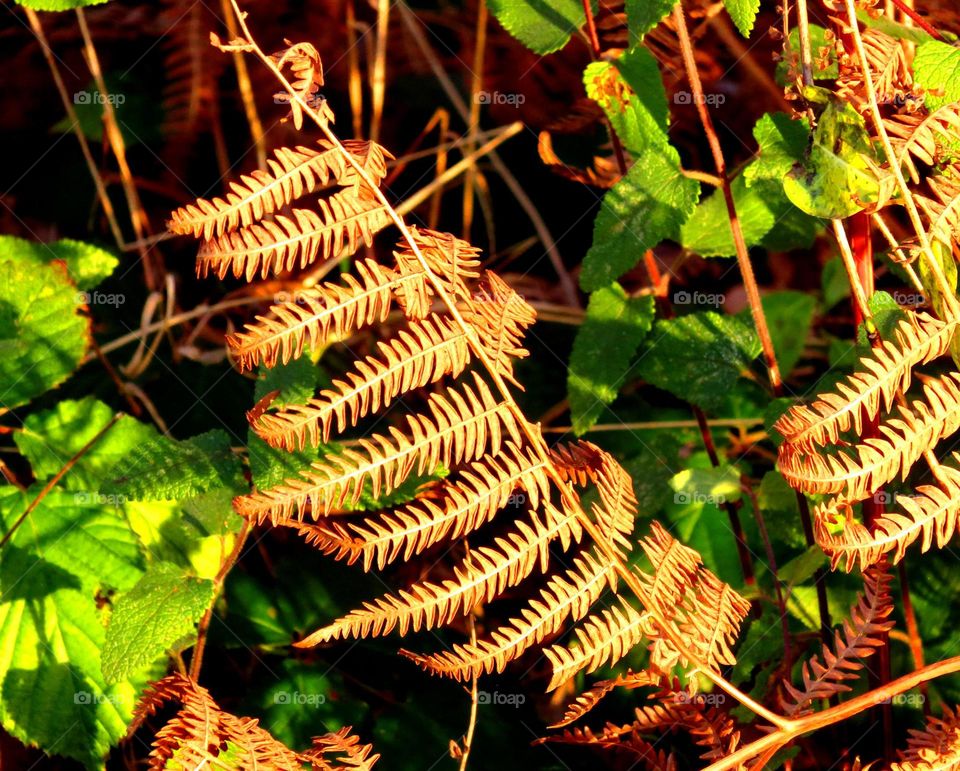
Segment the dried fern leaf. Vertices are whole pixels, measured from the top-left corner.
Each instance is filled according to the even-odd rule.
[[[371,245],[374,234],[390,223],[386,208],[362,189],[358,192],[346,187],[326,199],[317,200],[320,214],[308,209],[292,209],[291,216],[277,215],[274,220],[263,220],[243,229],[228,232],[202,244],[198,256],[198,275],[205,276],[211,272],[223,279],[229,272],[250,282],[259,272],[262,277],[307,266],[319,258],[326,260],[348,256],[357,250],[361,244]]]
[[[955,242],[960,242],[960,182],[954,172],[953,176],[941,175],[927,177],[927,183],[933,194],[932,197],[916,196],[916,201],[929,223],[927,236],[932,241],[938,241],[949,248]]]
[[[606,664],[612,665],[621,659],[646,637],[655,635],[653,621],[649,612],[639,612],[621,597],[617,597],[617,603],[612,606],[588,617],[574,628],[579,643],[579,647],[571,648],[556,644],[543,651],[554,671],[546,690],[552,691],[581,671],[589,673]]]
[[[363,417],[391,404],[397,396],[438,381],[447,376],[456,377],[463,372],[470,359],[470,351],[466,335],[453,321],[435,315],[422,321],[411,323],[408,330],[401,331],[390,341],[377,343],[379,357],[369,356],[364,360],[358,360],[351,371],[302,405],[291,405],[278,412],[264,414],[251,424],[256,433],[274,446],[292,447],[327,442],[334,427],[340,432],[357,423]]]
[[[549,726],[549,728],[562,728],[582,718],[594,708],[600,701],[617,688],[623,688],[629,690],[644,687],[655,687],[659,689],[663,681],[662,675],[645,670],[636,673],[629,669],[627,672],[610,679],[597,682],[568,705],[562,719],[556,723]]]
[[[892,341],[886,341],[860,362],[864,369],[848,377],[837,386],[837,393],[822,394],[810,406],[794,406],[775,423],[774,428],[785,437],[785,453],[800,447],[815,448],[838,441],[840,432],[853,428],[858,435],[862,434],[864,421],[875,417],[881,408],[890,411],[897,394],[909,388],[913,368],[945,354],[956,329],[956,322],[944,323],[926,314],[911,314],[897,324]]]
[[[248,227],[304,196],[333,182],[343,186],[355,185],[359,178],[355,170],[346,161],[340,151],[325,140],[319,140],[320,151],[302,146],[294,148],[281,147],[274,152],[275,157],[267,161],[268,170],[256,170],[229,184],[230,191],[223,196],[209,200],[201,198],[173,212],[167,224],[170,231],[209,240],[241,226]],[[392,157],[377,144],[369,141],[347,140],[344,145],[357,161],[378,183],[386,174],[386,157]]]
[[[588,727],[569,729],[558,735],[547,737],[537,741],[544,742],[579,745],[600,749],[617,756],[622,756],[624,767],[634,769],[642,766],[650,771],[676,771],[678,767],[675,757],[664,750],[656,748],[657,742],[652,743],[645,739],[642,734],[650,734],[653,730],[676,726],[678,721],[666,708],[661,707],[661,720],[655,725],[644,716],[631,723],[618,725],[609,722],[599,731],[594,731]]]
[[[553,576],[537,598],[529,600],[519,615],[492,631],[489,640],[478,640],[476,644],[455,644],[451,650],[428,655],[422,655],[404,651],[400,652],[429,672],[462,681],[487,673],[502,672],[510,662],[520,657],[523,653],[559,632],[567,619],[580,620],[607,588],[609,568],[587,551],[574,559],[572,567],[557,575]]]
[[[534,323],[536,316],[534,309],[516,292],[493,272],[484,272],[483,278],[468,304],[468,310],[465,316],[466,320],[476,331],[480,342],[497,372],[522,390],[522,386],[515,380],[513,373],[513,360],[526,357],[528,353],[522,345],[522,338],[526,329]]]
[[[581,531],[574,515],[561,513],[547,504],[545,522],[541,522],[536,514],[531,514],[528,521],[518,520],[510,533],[495,540],[495,546],[476,548],[454,569],[455,578],[446,580],[439,584],[425,581],[417,583],[395,596],[389,594],[365,605],[297,643],[298,647],[309,647],[332,640],[385,635],[397,628],[400,634],[445,625],[459,615],[464,615],[478,604],[492,601],[509,587],[517,585],[532,573],[539,563],[542,572],[547,568],[550,544],[554,541],[567,541],[579,539]]]
[[[886,565],[872,567],[864,572],[864,590],[851,610],[850,619],[843,622],[843,634],[836,632],[833,649],[825,645],[822,650],[823,661],[816,655],[802,666],[803,688],[797,688],[788,683],[783,684],[789,697],[781,700],[788,717],[806,712],[813,701],[828,698],[835,694],[851,690],[848,681],[857,679],[863,666],[862,660],[870,656],[884,644],[882,635],[893,627],[894,623],[888,619],[893,609],[889,588],[891,577]]]
[[[240,717],[224,712],[213,700],[208,691],[184,675],[173,674],[151,684],[137,706],[130,730],[131,735],[147,720],[172,704],[178,705],[174,716],[156,733],[148,762],[150,768],[156,771],[172,768],[228,768],[238,771],[258,771],[262,769],[275,769],[279,771],[302,771],[304,764],[315,771],[369,771],[380,756],[371,754],[372,746],[362,744],[344,728],[335,733],[315,738],[313,748],[303,753],[298,753],[286,747],[261,727],[256,719]]]
[[[406,561],[441,541],[460,538],[489,522],[509,503],[522,504],[528,499],[532,509],[538,509],[540,499],[549,496],[549,484],[545,473],[546,465],[529,450],[521,450],[509,440],[498,457],[486,457],[467,466],[459,472],[459,479],[443,481],[435,491],[433,499],[421,499],[392,510],[357,519],[351,518],[344,523],[334,520],[320,521],[315,524],[298,524],[300,534],[324,552],[352,564],[362,557],[364,569],[369,571],[375,562],[379,570],[400,558]]]
[[[910,113],[894,115],[883,122],[895,151],[895,156],[899,164],[907,169],[914,183],[919,184],[921,177],[916,165],[916,160],[929,167],[936,167],[941,161],[941,151],[944,145],[955,142],[960,133],[960,103],[949,103],[927,114]]]
[[[842,495],[845,500],[862,500],[898,476],[904,478],[923,452],[960,428],[960,373],[952,373],[941,378],[932,379],[925,384],[923,390],[926,401],[914,400],[908,407],[898,406],[897,417],[888,417],[877,427],[877,436],[862,440],[853,450],[853,454],[824,455],[791,445],[780,448],[779,469],[790,485],[804,492]]]
[[[447,467],[478,459],[485,453],[497,454],[502,446],[504,429],[516,444],[521,442],[518,425],[509,405],[495,400],[486,384],[475,376],[475,390],[467,386],[431,396],[427,403],[428,413],[407,416],[408,437],[392,426],[389,437],[374,435],[359,440],[360,451],[349,449],[312,464],[309,470],[301,472],[301,479],[292,479],[277,487],[236,498],[233,506],[239,514],[261,521],[268,518],[275,522],[290,517],[295,510],[300,518],[309,511],[315,519],[348,502],[355,505],[367,484],[374,499],[390,493],[414,472],[421,476],[433,472],[441,464]]]
[[[740,626],[750,609],[750,603],[732,588],[709,571],[701,567],[694,585],[694,595],[692,607],[680,629],[688,641],[688,645],[698,656],[698,661],[717,671],[723,666],[736,664],[736,658],[731,647],[738,637]]]
[[[829,557],[834,569],[843,561],[845,570],[849,572],[857,564],[862,570],[878,562],[886,556],[895,564],[902,560],[908,547],[921,538],[921,552],[926,552],[934,546],[944,548],[956,532],[960,513],[960,471],[948,466],[941,466],[938,471],[940,485],[920,485],[911,496],[898,495],[895,502],[904,512],[888,511],[876,519],[871,530],[847,517],[843,519],[843,531],[834,533],[831,526],[841,522],[836,505],[832,503],[822,504],[814,510],[814,533],[818,544]],[[960,463],[960,455],[953,454],[954,463]]]
[[[946,771],[960,766],[960,711],[944,705],[941,717],[928,717],[924,731],[911,729],[907,749],[899,752],[901,761],[891,765],[891,771]]]
[[[411,235],[430,271],[438,277],[445,291],[452,295],[454,300],[467,301],[472,299],[471,283],[480,276],[479,270],[480,262],[478,258],[480,250],[465,241],[450,234],[423,228],[410,227]],[[413,273],[423,272],[423,265],[405,240],[400,242],[394,255],[398,269],[402,272]],[[402,302],[406,310],[407,304]]]
[[[232,353],[242,369],[251,369],[261,362],[270,368],[279,361],[285,363],[300,356],[305,348],[320,350],[331,342],[342,339],[362,327],[385,321],[391,308],[393,293],[404,289],[410,292],[424,291],[422,274],[399,274],[371,260],[361,260],[356,263],[358,278],[346,273],[343,278],[344,284],[328,283],[298,292],[296,300],[271,306],[270,316],[257,316],[258,323],[245,325],[245,331],[227,337],[227,341]]]

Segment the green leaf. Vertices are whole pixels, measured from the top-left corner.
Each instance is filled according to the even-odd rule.
[[[734,22],[737,28],[744,37],[748,38],[754,26],[760,5],[760,0],[724,0],[724,4],[731,18]]]
[[[97,599],[133,585],[142,573],[135,535],[120,517],[106,508],[73,503],[74,496],[54,490],[34,509],[0,554],[0,703],[0,715],[4,729],[24,743],[41,747],[46,752],[76,759],[91,769],[102,768],[105,753],[126,734],[136,698],[146,676],[108,686],[102,677],[100,654],[104,641],[104,625]],[[0,505],[5,531],[39,490],[26,493],[3,491]]]
[[[66,380],[78,366],[88,347],[90,336],[90,321],[81,315],[77,289],[70,281],[62,264],[38,266],[19,259],[0,263],[0,407],[10,409],[20,406]]]
[[[505,29],[527,47],[539,55],[543,55],[559,50],[568,42],[572,34],[578,30],[585,22],[585,15],[581,0],[490,0],[489,9]]]
[[[931,40],[917,47],[913,63],[915,83],[926,91],[925,98],[925,106],[932,111],[948,103],[960,101],[960,50],[954,46],[940,41]]]
[[[240,460],[231,450],[230,436],[224,431],[214,430],[180,442],[161,435],[136,449],[109,472],[110,479],[101,487],[102,491],[133,500],[183,500],[209,491],[223,488],[239,491],[245,488]]]
[[[681,227],[695,209],[700,183],[682,176],[679,166],[679,158],[674,148],[669,146],[659,149],[651,149],[640,156],[629,171],[604,197],[594,225],[593,244],[584,259],[579,283],[585,291],[594,291],[609,285],[636,264],[647,249],[655,246],[664,239],[677,237]]]
[[[881,338],[886,339],[893,339],[895,329],[900,321],[906,319],[906,313],[891,295],[884,291],[877,291],[868,299],[868,305]],[[865,353],[869,346],[865,328],[862,323],[857,331],[857,344]]]
[[[45,11],[64,11],[82,7],[103,4],[109,0],[15,0],[19,4],[30,9]]]
[[[833,257],[824,264],[821,276],[821,287],[824,310],[830,310],[839,302],[849,297],[851,293],[850,286],[841,257]]]
[[[111,274],[118,264],[118,258],[110,252],[93,245],[69,239],[65,239],[47,244],[30,241],[12,236],[0,236],[0,261],[11,260],[20,263],[30,263],[36,265],[47,265],[56,260],[63,262],[71,280],[81,290],[91,289]]]
[[[645,46],[639,46],[623,54],[616,62],[599,61],[591,63],[584,71],[584,83],[588,96],[599,104],[604,111],[624,147],[632,156],[637,157],[650,147],[664,147],[668,145],[669,106],[658,63],[652,53]]]
[[[13,435],[16,445],[29,462],[37,480],[44,480],[54,475],[100,431],[112,419],[114,412],[110,407],[91,396],[78,401],[66,400],[58,403],[53,409],[30,415],[24,422],[23,431]],[[58,484],[69,490],[99,491],[104,474],[139,446],[158,437],[155,428],[125,415],[118,420],[74,465]],[[105,497],[101,502],[108,503],[117,501]]]
[[[626,0],[625,6],[631,45],[637,45],[644,35],[660,23],[671,11],[675,4],[675,0]]]
[[[678,397],[710,411],[723,405],[728,394],[738,379],[760,353],[760,342],[753,330],[735,318],[711,312],[701,312],[657,322],[647,341],[638,365],[641,376],[648,382],[666,390]]]
[[[791,291],[780,291],[765,295],[761,301],[767,320],[775,352],[781,373],[786,378],[800,359],[811,328],[816,302],[813,296],[801,292]],[[750,310],[745,310],[741,315],[745,323],[751,323]]]
[[[835,80],[840,76],[834,41],[827,39],[825,27],[810,23],[810,45],[812,53],[812,73],[815,80]],[[801,71],[799,33],[798,27],[794,27],[790,32],[784,56],[776,65],[775,80],[781,86],[791,85]]]
[[[780,182],[785,174],[789,172],[795,163],[800,161],[811,137],[807,119],[795,120],[784,113],[767,113],[758,121],[753,130],[753,134],[759,146],[758,158],[744,170],[743,175],[748,187],[760,180],[768,179]]]
[[[709,503],[717,505],[739,501],[741,496],[740,473],[733,465],[724,465],[714,468],[688,468],[673,476],[668,483],[673,490],[675,502],[680,504],[695,503]]]
[[[723,191],[715,190],[700,202],[692,215],[682,227],[680,236],[681,242],[687,249],[704,257],[729,257],[737,254]],[[767,182],[748,188],[743,177],[739,175],[731,185],[738,218],[747,247],[756,246],[777,222],[777,212],[770,206],[776,203],[778,185],[774,186]]]
[[[813,144],[805,161],[793,169],[783,180],[785,192],[790,200],[803,211],[813,216],[831,219],[845,218],[862,210],[866,204],[876,202],[879,196],[879,183],[868,162],[875,160],[875,154],[864,119],[851,104],[829,96],[826,108],[821,115],[813,136]],[[811,99],[818,98],[818,89],[810,88],[804,90]]]
[[[191,632],[214,598],[214,582],[191,575],[178,566],[167,562],[161,562],[152,566],[132,589],[122,596],[116,604],[107,627],[101,666],[106,683],[114,683],[126,678],[152,663],[172,646]]]
[[[570,358],[567,382],[571,416],[575,434],[581,435],[595,424],[604,407],[615,399],[637,348],[650,330],[655,312],[652,296],[629,298],[619,284],[615,283],[609,287],[595,291],[591,294],[584,322],[578,331]]]

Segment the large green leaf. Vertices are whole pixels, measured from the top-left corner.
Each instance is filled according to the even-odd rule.
[[[752,132],[758,144],[758,158],[744,169],[743,176],[748,187],[760,180],[769,179],[779,183],[795,164],[801,160],[809,141],[809,125],[806,119],[796,120],[784,113],[766,113],[756,124]]]
[[[640,375],[647,381],[707,410],[712,410],[722,406],[735,383],[762,350],[754,330],[735,318],[711,312],[701,312],[657,322],[641,353],[638,368]]]
[[[229,434],[221,430],[214,430],[180,442],[161,435],[137,448],[111,470],[108,479],[101,487],[102,491],[133,500],[183,500],[209,491],[223,488],[239,491],[245,487],[239,458],[232,452]]]
[[[76,369],[87,349],[90,337],[89,320],[80,314],[81,301],[62,264],[36,265],[27,260],[0,262],[0,408],[10,409],[21,405],[63,382]]]
[[[61,261],[66,267],[69,277],[80,290],[91,289],[112,273],[119,261],[112,253],[93,245],[69,239],[65,239],[47,244],[30,241],[12,236],[0,236],[0,261],[11,260],[24,263],[29,262],[35,265],[46,265],[57,260]]]
[[[109,0],[16,0],[17,3],[24,6],[35,10],[48,11],[64,11],[87,6],[103,4]]]
[[[191,632],[214,598],[214,583],[208,579],[197,578],[173,563],[161,562],[152,566],[132,589],[120,598],[112,614],[107,628],[101,663],[103,675],[108,683],[114,683],[127,678],[153,662],[172,646]]]
[[[830,95],[824,97],[820,96],[821,89],[810,87],[804,90],[811,99],[825,98],[828,104],[819,118],[813,137],[813,144],[805,161],[793,169],[783,180],[786,195],[801,210],[813,216],[832,219],[848,217],[878,200],[880,189],[876,175],[869,165],[876,157],[864,119],[853,106]]]
[[[934,110],[948,103],[960,101],[960,50],[954,46],[940,41],[930,40],[917,47],[913,64],[916,84],[926,90],[925,103],[928,109]]]
[[[645,151],[630,170],[604,197],[594,225],[593,244],[585,257],[580,278],[580,285],[586,291],[594,291],[609,285],[638,262],[646,250],[655,246],[664,239],[677,237],[682,225],[694,210],[699,192],[699,183],[682,175],[679,165],[679,158],[674,148],[669,146]]]
[[[629,298],[619,284],[615,283],[591,294],[584,322],[578,331],[570,358],[568,376],[568,391],[571,415],[575,433],[582,434],[595,424],[604,407],[615,399],[637,348],[649,331],[654,317],[654,302],[651,296]]]
[[[806,344],[812,324],[816,301],[812,295],[795,291],[780,291],[765,295],[762,299],[762,306],[764,310],[781,374],[786,377],[796,365]],[[752,320],[748,309],[739,314],[745,324],[751,324]]]
[[[123,519],[110,509],[74,503],[75,494],[52,491],[29,515],[0,555],[0,712],[4,729],[26,744],[41,747],[44,751],[77,759],[91,769],[102,768],[105,753],[125,735],[138,692],[146,680],[142,672],[132,680],[108,686],[101,675],[101,651],[104,640],[104,622],[97,603],[113,590],[123,590],[133,585],[142,572],[136,538]],[[0,494],[0,510],[5,531],[39,491],[35,489],[26,494],[8,490]]]
[[[23,431],[15,434],[14,439],[20,451],[28,460],[37,479],[42,480],[53,476],[101,430],[108,424],[115,412],[108,406],[90,396],[78,401],[66,400],[58,403],[53,409],[29,415],[24,422]],[[76,462],[60,483],[65,489],[99,492],[104,473],[139,446],[158,437],[155,428],[124,415]],[[110,503],[110,498],[105,498],[102,502]]]
[[[638,44],[644,35],[652,29],[671,12],[677,0],[626,0],[625,5],[627,16],[630,41],[632,45]]]
[[[568,42],[572,34],[586,22],[582,0],[490,0],[489,9],[508,32],[537,54],[544,55],[560,49]]]

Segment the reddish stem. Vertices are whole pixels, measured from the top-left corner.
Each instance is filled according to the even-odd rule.
[[[903,0],[893,0],[893,4],[902,12],[912,19],[917,25],[935,39],[941,41],[945,42],[945,38],[921,16],[915,10],[904,3]]]

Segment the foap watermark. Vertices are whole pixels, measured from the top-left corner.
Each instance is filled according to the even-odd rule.
[[[688,704],[701,705],[707,707],[718,707],[723,705],[727,700],[727,696],[723,693],[700,693],[692,694],[682,691],[675,696],[679,702]]]
[[[517,707],[525,703],[526,699],[525,695],[521,693],[507,693],[496,691],[492,692],[484,691],[478,691],[478,705],[503,705]]]
[[[274,694],[274,704],[283,705],[289,705],[317,707],[326,703],[326,695],[322,693],[308,693],[296,691],[279,691]]]
[[[103,305],[119,307],[125,303],[125,295],[117,293],[107,293],[96,291],[91,292],[78,292],[75,299],[78,304],[83,304],[88,306],[99,305]]]
[[[687,105],[699,103],[712,107],[720,106],[726,102],[726,95],[722,93],[706,93],[698,96],[686,91],[679,91],[674,94],[673,100],[675,104],[682,105]]]
[[[696,491],[677,491],[674,496],[674,503],[685,505],[694,504],[706,504],[721,505],[725,503],[727,499],[724,495],[716,494],[707,494]]]
[[[923,694],[917,693],[903,693],[884,698],[876,698],[874,701],[875,704],[891,704],[895,706],[921,707],[926,703],[926,698]]]
[[[99,91],[95,90],[91,91],[77,91],[73,96],[73,102],[77,105],[103,105],[108,103],[115,107],[123,105],[126,100],[126,96],[121,93],[113,93],[105,95]]]
[[[927,297],[922,293],[916,292],[894,291],[892,294],[893,299],[901,306],[914,307],[928,305]]]
[[[526,503],[526,495],[523,493],[513,493],[507,498],[506,506],[518,508],[522,506]]]
[[[74,494],[74,502],[77,504],[86,504],[108,506],[120,506],[125,504],[128,499],[122,495],[105,494],[97,492],[78,492]]]
[[[526,97],[523,93],[492,91],[494,92],[480,91],[476,95],[476,102],[485,105],[510,105],[517,107],[525,103]]]
[[[90,705],[111,704],[117,706],[128,706],[129,698],[118,694],[107,694],[99,692],[91,692],[82,690],[74,692],[73,697],[73,703],[77,705]]]
[[[683,291],[676,291],[673,296],[673,303],[676,305],[690,305],[719,307],[723,305],[726,299],[725,295],[721,293],[706,293],[698,291],[691,292]]]

